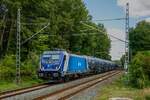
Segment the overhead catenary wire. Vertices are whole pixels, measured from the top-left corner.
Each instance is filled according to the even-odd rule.
[[[122,42],[128,42],[126,41],[121,39],[114,36],[110,34],[108,34],[109,36],[118,40]],[[100,33],[95,33],[98,34]],[[84,31],[85,31],[85,30],[84,29]],[[87,31],[87,30],[86,29],[86,31]],[[99,29],[99,31],[100,31],[100,30]],[[102,32],[102,31],[101,30],[101,32]],[[89,33],[88,32],[88,34],[89,34]]]
[[[35,36],[38,34],[50,25],[50,23],[49,23],[40,30],[34,34],[30,37],[28,38],[23,42],[20,44],[22,45],[33,38]]]
[[[104,19],[98,20],[100,19],[95,20],[91,20],[94,21],[107,21],[120,20],[125,20],[125,18],[113,18],[111,19]],[[43,22],[44,23],[39,23],[33,22],[35,23],[30,22],[32,23],[26,23],[22,22],[21,25],[43,25],[47,24]],[[93,29],[92,30],[90,30],[91,32],[94,28],[94,30],[97,30],[99,32],[104,32],[100,30],[95,28],[95,27],[89,25],[84,23],[84,25],[85,25],[89,27]],[[114,36],[110,34],[108,34],[109,36],[118,40],[122,42],[128,42],[126,41],[121,39]],[[71,36],[76,36],[85,35],[87,34],[71,34]],[[27,39],[23,42],[21,43],[23,44],[27,41],[29,40]],[[32,35],[31,38],[32,38],[36,35],[35,33],[33,37]],[[54,36],[56,35],[52,35],[50,36]],[[87,30],[82,30],[85,31]],[[93,34],[92,32],[91,34]],[[83,22],[82,23],[83,25]],[[37,32],[37,34],[38,34],[38,33]],[[88,32],[88,34],[89,34],[89,33]],[[97,33],[96,32],[96,34],[97,34]]]
[[[88,35],[100,34],[98,33],[89,33],[87,34],[72,34],[69,36],[76,36],[87,35],[90,34]],[[128,42],[126,41],[121,39],[114,36],[110,34],[108,34],[109,36],[118,40],[122,42]],[[31,36],[31,37],[27,39],[23,42],[22,41],[21,46],[23,44],[34,37],[34,36],[38,34],[38,33],[35,34]],[[89,25],[84,23],[84,25],[91,27],[93,29],[98,31],[99,32],[104,32],[100,30],[95,28],[95,27]],[[27,25],[38,25],[38,23],[22,23],[20,24]],[[40,23],[40,25],[45,25],[45,23]],[[89,31],[87,30],[82,30],[85,31]],[[52,36],[56,36],[54,35],[49,35]],[[91,29],[90,31],[92,31]],[[82,22],[82,24],[83,24],[83,23]],[[40,30],[40,32],[41,32],[41,31]],[[44,33],[45,33],[45,32],[44,31]]]
[[[104,32],[92,26],[85,23],[82,23],[82,24],[91,28],[99,32]],[[122,42],[128,43],[128,41],[125,41],[112,35],[110,34],[108,34],[109,36],[118,40]]]
[[[79,33],[81,34],[73,33],[75,34],[70,34],[66,35],[66,34],[63,36],[76,36],[89,35],[95,35],[100,33]],[[118,41],[125,42],[125,41],[114,36],[110,34],[107,34],[112,36],[110,37],[112,37],[118,40]],[[56,35],[47,35],[50,36],[58,36]],[[45,33],[50,33],[48,32],[42,32]]]
[[[20,23],[23,25],[46,25],[48,23]]]
[[[96,20],[91,20],[94,21],[114,21],[121,20],[125,20],[127,18],[114,18],[112,19],[108,19]]]
[[[124,17],[120,18],[114,18],[102,19],[96,19],[91,21],[114,21],[117,20],[115,21],[120,20],[125,20],[127,18],[122,18]],[[28,23],[23,22],[20,24],[25,25],[45,25],[47,23],[45,22],[40,23],[42,22],[39,23],[37,22],[32,22]],[[13,19],[9,19],[7,20],[11,20]],[[84,20],[83,22],[85,22]]]

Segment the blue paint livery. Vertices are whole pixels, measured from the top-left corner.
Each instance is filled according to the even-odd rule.
[[[110,61],[93,57],[87,56],[81,56],[73,54],[70,54],[65,51],[48,51],[44,52],[40,59],[40,68],[38,72],[39,77],[43,78],[54,79],[54,80],[57,79],[63,78],[71,76],[72,77],[78,75],[82,75],[92,73],[100,73],[112,70],[116,68],[117,66],[116,64]]]
[[[74,55],[70,55],[69,61],[68,68],[67,72],[70,73],[83,73],[87,72],[87,65],[86,58],[79,56]]]

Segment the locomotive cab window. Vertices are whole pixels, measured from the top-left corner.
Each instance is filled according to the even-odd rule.
[[[59,54],[53,54],[51,57],[52,62],[58,62],[60,57]]]
[[[59,62],[60,57],[59,54],[52,54],[50,55],[44,55],[42,59],[42,62],[48,64],[52,63]]]
[[[52,55],[52,59],[55,60],[59,60],[59,55]]]

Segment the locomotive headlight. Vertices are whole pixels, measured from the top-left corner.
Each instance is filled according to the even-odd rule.
[[[56,69],[59,69],[59,66],[56,66]]]

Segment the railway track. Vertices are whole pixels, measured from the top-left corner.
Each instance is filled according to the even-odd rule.
[[[84,90],[99,83],[100,82],[101,82],[108,79],[108,78],[112,78],[111,77],[120,73],[120,71],[117,71],[113,72],[109,72],[106,74],[97,78],[89,80],[85,82],[78,84],[65,88],[59,90],[49,94],[39,97],[38,97],[33,100],[65,100]]]
[[[0,100],[3,99],[14,96],[18,95],[29,92],[42,89],[43,88],[49,87],[51,85],[47,83],[43,83],[41,84],[35,85],[31,87],[22,88],[20,89],[12,90],[0,93]]]
[[[40,95],[36,95],[35,100],[40,100],[48,98],[48,100],[50,100],[63,99],[67,98],[73,95],[82,90],[86,89],[88,87],[83,86],[83,84],[85,84],[89,87],[101,81],[102,81],[107,78],[112,76],[113,75],[114,75],[119,72],[117,71],[118,72],[114,71],[111,71],[109,72],[104,73],[99,75],[101,76],[94,78],[90,78],[92,79],[83,82],[79,82],[79,84],[72,85],[64,88],[59,89],[51,93],[46,94],[45,96],[45,93],[43,97],[43,95],[39,97],[38,96]],[[28,93],[36,91],[39,91],[43,89],[51,87],[56,86],[56,84],[52,84],[44,83],[45,84],[41,84],[30,87],[20,89],[9,91],[5,91],[7,92],[0,93],[0,100],[2,99],[6,99],[9,100],[10,97],[13,97]],[[89,83],[95,80],[99,80],[98,81],[93,83],[93,84],[90,85]],[[68,93],[66,93],[66,91],[70,91],[70,89],[72,90],[76,90],[76,91]],[[79,87],[77,86],[80,86],[80,90],[77,89],[77,90],[73,88]],[[62,93],[69,94],[67,95],[59,96],[57,95],[62,95]],[[63,83],[65,84],[71,82],[70,80],[69,82]],[[55,99],[55,97],[59,97],[61,98],[57,98]],[[54,99],[51,99],[51,97],[54,98]],[[93,77],[92,75],[91,77]]]

